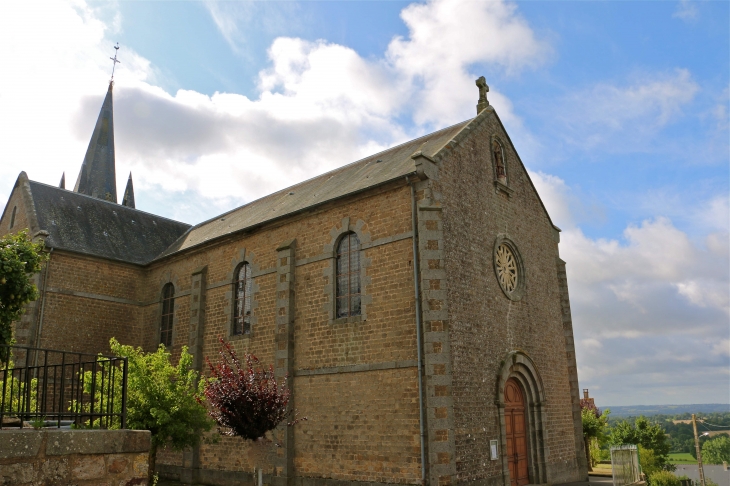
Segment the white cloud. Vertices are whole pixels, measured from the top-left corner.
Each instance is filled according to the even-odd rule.
[[[572,228],[576,222],[573,212],[576,205],[569,188],[565,182],[558,177],[538,171],[538,172],[529,171],[529,175],[554,224],[563,229]]]
[[[359,56],[354,50],[337,44],[328,44],[323,41],[309,42],[300,39],[277,38],[268,51],[273,66],[259,73],[262,102],[268,102],[274,117],[281,118],[311,119],[325,112],[344,120],[360,121],[368,117],[388,117],[396,112],[401,102],[401,91],[392,83],[390,70],[380,63],[367,61]]]
[[[697,5],[695,0],[680,0],[675,11],[672,16],[672,17],[680,19],[686,21],[690,21],[695,20],[698,16],[698,12]]]
[[[659,216],[626,227],[621,239],[598,239],[587,236],[578,225],[583,204],[561,178],[538,172],[530,172],[531,177],[554,222],[563,228],[560,247],[561,258],[566,261],[581,386],[601,390],[602,403],[622,404],[687,402],[673,393],[678,389],[699,398],[695,402],[724,400],[730,390],[725,376],[730,363],[726,349],[730,332],[730,254],[726,196],[711,197],[693,209],[705,219],[694,227],[703,237],[691,237],[666,217]],[[702,380],[696,380],[688,370],[702,370]]]
[[[566,128],[566,137],[571,144],[587,148],[608,144],[612,146],[612,150],[625,151],[632,150],[639,143],[665,126],[678,120],[683,114],[682,108],[693,100],[700,89],[687,69],[677,69],[670,73],[657,73],[642,76],[632,84],[624,86],[602,83],[585,90],[576,92],[563,100],[561,109],[557,111],[562,127]]]
[[[715,343],[712,348],[712,353],[720,355],[726,355],[730,356],[730,339],[724,339],[719,342]]]
[[[730,306],[727,246],[718,252],[710,243],[714,235],[708,236],[706,245],[697,244],[665,218],[657,218],[626,228],[623,241],[590,239],[577,229],[568,230],[562,234],[561,257],[567,261],[574,327],[579,344],[577,352],[582,386],[597,384],[610,385],[603,391],[609,403],[626,403],[624,396],[629,389],[634,404],[640,398],[636,391],[651,388],[656,394],[642,399],[653,403],[672,403],[671,388],[696,384],[696,393],[706,401],[718,401],[728,390],[721,375],[730,364],[718,351],[718,346],[708,343],[708,337],[713,336],[713,341],[727,339],[730,334]],[[685,368],[702,369],[705,377],[702,383],[689,381]],[[619,375],[628,375],[627,381],[616,381]],[[714,381],[714,388],[701,388]],[[657,389],[658,383],[663,383],[667,388]],[[584,367],[591,368],[583,377]],[[727,242],[728,233],[720,236]],[[708,357],[713,352],[716,358]]]
[[[417,91],[414,95],[414,116],[418,123],[441,123],[459,120],[454,116],[474,110],[474,80],[477,76],[470,72],[470,66],[479,63],[489,63],[511,73],[541,64],[551,53],[550,47],[543,41],[538,40],[529,25],[517,12],[514,4],[502,1],[478,2],[463,0],[437,0],[423,4],[411,4],[402,11],[401,16],[410,31],[407,38],[397,37],[390,43],[386,55],[388,61]],[[489,93],[497,109],[508,108],[497,93]]]
[[[590,349],[599,349],[603,347],[602,343],[598,339],[592,338],[587,338],[582,340],[580,344],[585,348]]]

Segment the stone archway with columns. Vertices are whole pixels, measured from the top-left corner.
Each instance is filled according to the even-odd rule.
[[[513,379],[517,381],[521,387],[524,394],[528,450],[528,469],[531,484],[542,484],[547,483],[546,454],[546,437],[545,426],[547,422],[544,386],[539,373],[532,359],[524,352],[519,350],[508,353],[502,364],[496,385],[496,403],[499,409],[500,425],[500,442],[503,477],[505,485],[510,485],[509,467],[507,453],[507,435],[505,415],[505,387],[508,380]]]

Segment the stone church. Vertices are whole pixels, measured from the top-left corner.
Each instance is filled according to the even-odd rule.
[[[107,352],[110,337],[151,351],[162,343],[176,356],[187,345],[201,370],[204,357],[216,358],[219,337],[273,365],[278,376],[289,376],[293,407],[309,420],[275,432],[280,446],[262,455],[241,439],[228,437],[184,453],[161,452],[157,462],[161,476],[199,484],[253,484],[256,468],[263,469],[264,482],[274,485],[374,485],[397,484],[515,486],[582,481],[587,478],[579,405],[579,392],[565,264],[559,257],[560,230],[553,224],[496,111],[489,105],[485,80],[480,77],[476,117],[394,147],[254,201],[193,226],[136,209],[131,174],[120,205],[116,190],[112,82],[108,90],[73,190],[32,181],[21,171],[0,219],[0,235],[27,229],[33,238],[44,240],[51,259],[36,279],[41,295],[16,325],[15,336],[20,344],[72,351]]]

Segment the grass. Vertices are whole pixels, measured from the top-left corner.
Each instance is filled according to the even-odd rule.
[[[695,458],[691,454],[687,453],[669,453],[669,462],[673,464],[696,464],[697,462]]]

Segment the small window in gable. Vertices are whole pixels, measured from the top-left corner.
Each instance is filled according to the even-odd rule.
[[[361,315],[360,260],[360,243],[356,233],[348,233],[342,237],[338,245],[336,259],[336,318],[340,318]]]
[[[160,330],[160,343],[168,347],[172,345],[173,317],[174,319],[174,287],[172,283],[168,283],[163,287],[162,300],[162,308]]]
[[[495,175],[498,181],[504,184],[507,184],[507,173],[503,147],[498,139],[494,138],[492,141],[492,150],[495,169]]]
[[[9,228],[13,228],[15,223],[17,208],[17,206],[14,206],[12,211],[10,223]]]
[[[238,266],[234,275],[234,307],[232,329],[231,333],[235,335],[251,334],[251,296],[252,282],[250,265],[244,262]]]

